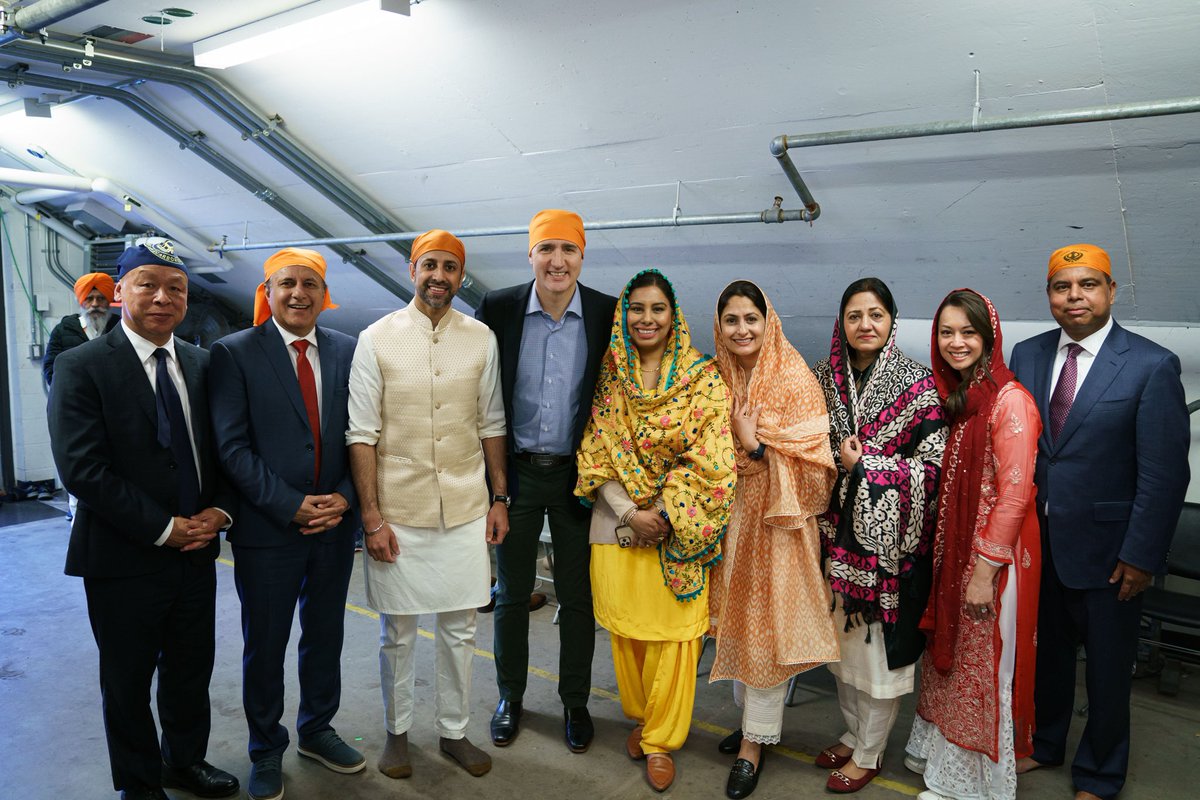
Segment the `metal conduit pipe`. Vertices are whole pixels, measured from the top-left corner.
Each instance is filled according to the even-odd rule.
[[[106,0],[42,0],[32,5],[19,9],[9,15],[7,21],[8,29],[0,33],[0,47],[29,35],[83,11],[102,4]]]
[[[348,186],[333,169],[293,140],[273,122],[261,116],[231,88],[206,72],[192,67],[140,54],[132,55],[96,50],[92,57],[94,68],[122,75],[174,85],[185,90],[242,134],[243,138],[253,142],[370,230],[381,233],[404,226],[383,210],[372,205]],[[57,63],[77,63],[83,52],[77,45],[50,41],[45,43],[23,42],[12,46],[11,51],[23,57]],[[398,246],[398,250],[408,257],[408,247]]]
[[[814,217],[806,210],[787,210],[774,207],[760,212],[745,212],[721,214],[641,218],[601,221],[586,221],[583,226],[587,230],[606,230],[727,224],[762,223],[781,223],[787,221],[810,221]],[[359,243],[380,243],[398,241],[410,241],[420,236],[422,232],[396,232],[369,236],[358,236],[212,246],[211,250],[223,252],[275,249],[286,247],[304,247]],[[462,238],[485,237],[528,234],[528,224],[520,225],[482,228],[451,231],[456,236]]]
[[[964,133],[1051,126],[1192,113],[1200,113],[1200,96],[1180,98],[997,117],[989,119],[956,120],[796,135],[777,136],[771,143],[770,151],[778,160],[789,180],[807,207],[813,199],[789,155],[789,149],[851,143],[928,137]]]
[[[189,150],[274,208],[282,215],[313,236],[328,237],[330,233],[271,189],[203,142],[190,135],[187,131],[133,94],[106,86],[39,75],[18,70],[0,70],[0,78],[37,87],[110,98],[121,103],[174,139],[182,149]],[[334,246],[333,251],[392,293],[406,301],[411,299],[411,290],[394,279],[371,261],[349,248]]]

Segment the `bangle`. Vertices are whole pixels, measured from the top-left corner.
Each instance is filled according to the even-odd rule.
[[[364,533],[368,536],[373,535],[379,532],[386,525],[386,521],[381,521],[380,525],[373,529],[369,531],[363,528]]]

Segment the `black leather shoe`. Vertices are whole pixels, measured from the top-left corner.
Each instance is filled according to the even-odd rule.
[[[162,782],[165,787],[181,789],[202,798],[223,798],[238,794],[240,787],[237,778],[230,774],[213,766],[202,760],[187,767],[173,767],[164,763],[162,770]]]
[[[501,699],[491,719],[490,726],[490,733],[493,744],[499,747],[507,746],[515,739],[519,732],[520,719],[522,711],[522,703]]]
[[[137,787],[139,788],[126,789],[122,790],[121,795],[122,800],[172,800],[161,788]]]
[[[742,730],[739,728],[726,737],[719,743],[718,748],[719,752],[725,754],[734,754],[739,751],[743,737]]]
[[[760,751],[759,762],[757,770],[749,760],[738,758],[735,762],[728,777],[726,789],[726,796],[732,800],[740,800],[750,795],[756,787],[765,761],[766,748]]]
[[[592,742],[594,735],[594,726],[586,705],[573,708],[564,709],[565,740],[569,749],[574,753],[581,753],[586,752]]]

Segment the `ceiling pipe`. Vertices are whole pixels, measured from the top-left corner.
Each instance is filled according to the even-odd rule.
[[[601,221],[585,221],[585,230],[607,230],[757,223],[780,223],[790,221],[811,221],[814,217],[806,210],[787,210],[775,206],[764,211],[721,214],[639,218]],[[209,249],[222,252],[275,249],[290,247],[328,246],[357,243],[363,244],[413,240],[420,236],[422,232],[395,232],[370,236],[359,236],[213,246]],[[450,231],[459,238],[528,235],[528,224]]]
[[[312,236],[327,237],[332,234],[285,199],[230,160],[134,94],[112,87],[36,74],[18,69],[0,70],[0,79],[32,86],[113,99],[124,105],[176,141],[182,149],[189,150],[268,204],[284,217]],[[386,289],[406,302],[412,298],[411,290],[355,250],[344,247],[333,247],[334,252]]]
[[[90,247],[90,241],[69,225],[65,224],[54,218],[44,214],[34,207],[11,200],[13,208],[34,221],[53,231],[63,238],[80,248],[86,250]]]
[[[32,5],[24,7],[8,14],[5,20],[5,29],[0,34],[0,47],[30,35],[34,35],[40,30],[81,12],[102,4],[106,0],[42,0]]]
[[[0,168],[0,184],[17,187],[31,187],[51,189],[63,192],[91,192],[91,179],[70,175],[62,175],[42,172],[34,170],[26,170],[10,168]],[[30,202],[28,199],[20,202]]]
[[[114,74],[173,85],[186,91],[239,132],[242,138],[255,144],[372,233],[382,233],[408,227],[385,210],[362,197],[330,166],[290,137],[280,124],[278,117],[268,118],[258,112],[233,89],[205,71],[160,57],[142,53],[119,53],[93,47],[91,52],[92,68]],[[14,43],[7,52],[32,60],[63,64],[77,64],[85,51],[78,45],[56,41]],[[483,282],[475,281],[474,285],[463,293],[464,300],[475,304],[489,288]],[[390,243],[407,261],[410,251],[405,242]],[[412,294],[405,288],[401,296],[407,300]]]
[[[1200,113],[1200,97],[1184,97],[1154,101],[1122,104],[981,119],[976,113],[971,120],[956,120],[796,135],[781,135],[771,141],[770,151],[778,160],[793,187],[807,207],[815,202],[789,155],[789,149],[853,143],[917,138],[977,132],[1052,126],[1193,113]]]
[[[134,210],[159,233],[170,236],[173,241],[182,246],[191,260],[200,260],[200,264],[189,264],[189,269],[198,274],[224,273],[233,269],[234,265],[223,259],[215,260],[210,256],[209,244],[192,235],[178,222],[170,218],[158,208],[134,195],[106,177],[76,179],[86,184],[88,188],[71,191],[48,188],[36,188],[17,193],[14,198],[18,202],[28,206],[83,193],[104,196],[124,208]],[[33,173],[52,179],[64,177],[42,173]],[[0,170],[0,183],[5,182],[5,170]]]

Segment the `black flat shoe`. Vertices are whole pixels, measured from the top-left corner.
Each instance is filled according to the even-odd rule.
[[[726,737],[719,743],[718,748],[719,752],[725,754],[735,754],[739,751],[743,736],[742,730],[739,728]]]
[[[750,795],[755,789],[764,764],[766,752],[764,748],[760,753],[757,770],[752,763],[746,759],[738,758],[735,762],[728,777],[726,789],[726,796],[732,800],[740,800]]]
[[[564,724],[565,740],[569,749],[574,753],[582,753],[587,751],[594,737],[594,726],[586,705],[573,708],[564,709]]]
[[[521,703],[501,699],[490,721],[490,733],[493,744],[499,747],[507,746],[515,739],[519,732],[520,719],[522,711]]]

